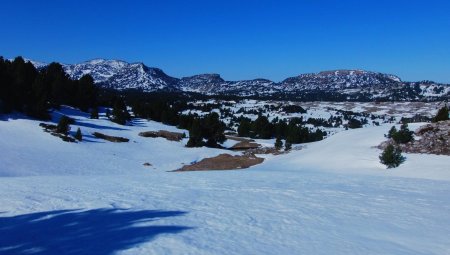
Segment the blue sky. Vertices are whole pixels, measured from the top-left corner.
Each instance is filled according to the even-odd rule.
[[[263,0],[189,1],[162,0],[158,1],[63,1],[59,0],[31,1],[3,1],[0,8],[1,16],[0,29],[2,36],[0,43],[0,55],[10,58],[18,55],[46,62],[54,61],[73,63],[96,58],[120,59],[132,62],[143,62],[149,66],[159,67],[172,76],[179,77],[202,73],[220,73],[226,80],[250,79],[262,77],[277,81],[303,73],[340,69],[362,69],[397,74],[404,80],[433,80],[450,84],[450,1],[384,0],[329,0],[267,1]]]

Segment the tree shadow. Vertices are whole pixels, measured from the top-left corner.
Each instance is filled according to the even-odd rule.
[[[109,254],[132,247],[138,244],[149,241],[161,234],[175,234],[192,228],[186,226],[168,225],[157,225],[152,223],[160,218],[180,216],[186,213],[182,211],[162,211],[146,210],[136,211],[117,209],[94,209],[92,210],[61,210],[42,212],[6,217],[0,217],[0,254]]]

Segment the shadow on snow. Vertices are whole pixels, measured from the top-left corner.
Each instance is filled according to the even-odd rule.
[[[187,213],[180,211],[160,211],[146,210],[136,211],[117,209],[94,209],[85,211],[79,210],[61,210],[35,213],[6,217],[0,217],[0,254],[109,254],[132,247],[138,244],[151,240],[161,234],[175,234],[192,228],[184,226],[174,226],[149,224],[161,218],[179,216]]]

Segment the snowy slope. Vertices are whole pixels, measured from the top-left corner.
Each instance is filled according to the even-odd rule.
[[[384,139],[383,135],[390,126],[373,127],[341,132],[323,141],[308,145],[303,149],[278,157],[268,156],[266,162],[247,170],[175,173],[166,171],[202,157],[217,155],[220,150],[202,148],[188,149],[181,143],[164,140],[138,137],[137,133],[144,130],[175,128],[144,120],[137,120],[133,126],[119,126],[105,120],[90,120],[78,111],[63,108],[63,112],[76,118],[85,135],[86,141],[75,144],[66,143],[42,131],[37,121],[18,119],[0,120],[0,195],[0,254],[59,254],[72,252],[78,254],[309,254],[447,254],[450,250],[450,175],[447,167],[450,163],[449,157],[424,155],[407,155],[407,162],[399,168],[387,170],[379,163],[377,157],[380,151],[371,147]],[[132,142],[125,144],[114,144],[96,139],[86,134],[94,130],[130,138]],[[143,162],[153,163],[155,169],[142,167]]]

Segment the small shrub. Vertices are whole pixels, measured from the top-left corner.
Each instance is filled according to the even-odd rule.
[[[277,138],[274,145],[277,150],[279,150],[283,147],[283,143],[281,139],[279,138],[281,137],[277,137]]]
[[[63,134],[67,134],[70,129],[70,124],[73,124],[74,122],[74,120],[73,119],[65,115],[61,117],[56,128],[56,132],[59,133]]]
[[[389,134],[393,140],[397,143],[398,143],[402,144],[407,143],[413,140],[413,131],[410,131],[407,124],[405,123],[406,124],[402,124],[400,130],[396,132],[391,129],[389,132],[388,136],[389,138]],[[392,134],[391,132],[392,130]]]
[[[433,122],[435,122],[449,120],[449,110],[447,106],[445,106],[441,108],[433,119]]]
[[[78,128],[76,134],[75,133],[74,138],[78,140],[78,141],[82,141],[82,134],[80,128]]]
[[[290,151],[292,148],[292,144],[288,141],[286,141],[285,144],[285,151]]]
[[[393,168],[397,167],[405,161],[405,157],[403,156],[402,156],[400,148],[396,147],[395,147],[391,144],[389,144],[384,150],[379,157],[381,163],[387,166],[387,168]]]

